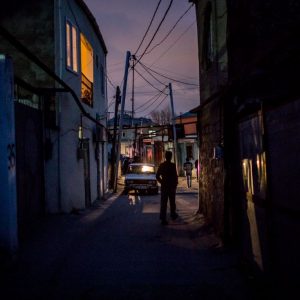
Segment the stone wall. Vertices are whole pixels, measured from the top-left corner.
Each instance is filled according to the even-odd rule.
[[[199,137],[200,141],[199,158],[200,156],[199,193],[199,211],[205,215],[208,222],[212,223],[217,233],[221,236],[223,235],[224,225],[224,166],[222,157],[218,158],[214,157],[214,148],[220,145],[222,136],[221,115],[219,100],[215,98],[215,100],[205,105],[201,110],[200,133]]]

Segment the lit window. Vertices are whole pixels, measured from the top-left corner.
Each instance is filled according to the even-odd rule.
[[[77,33],[77,29],[70,22],[66,22],[66,60],[67,68],[75,72],[78,72],[78,52]]]
[[[83,34],[80,35],[81,53],[81,70],[82,74],[81,91],[81,98],[83,102],[91,106],[93,106],[93,84],[94,80],[93,57],[93,50],[90,44],[87,40]]]
[[[149,137],[155,137],[156,135],[156,131],[154,130],[149,130],[148,133],[149,133]]]

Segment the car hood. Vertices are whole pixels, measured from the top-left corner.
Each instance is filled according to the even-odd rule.
[[[156,180],[156,175],[154,174],[126,174],[125,179],[126,180]]]

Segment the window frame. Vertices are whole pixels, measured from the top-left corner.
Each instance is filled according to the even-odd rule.
[[[94,103],[94,91],[95,71],[95,54],[94,49],[86,36],[81,31],[80,34],[80,56],[81,76],[81,101],[91,107],[93,107]],[[86,44],[85,43],[89,46],[86,48],[91,48],[92,66],[92,82],[89,77],[88,79],[88,74],[84,74],[82,64],[84,63],[82,57],[82,44]],[[90,99],[83,97],[83,86],[85,86],[86,90],[90,90],[91,98],[92,99]]]
[[[65,26],[65,33],[66,65],[66,69],[76,74],[80,73],[79,72],[79,63],[78,59],[79,55],[78,36],[78,28],[68,19],[66,19]],[[73,50],[75,49],[76,51]]]

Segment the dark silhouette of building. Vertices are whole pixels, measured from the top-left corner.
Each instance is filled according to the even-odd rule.
[[[194,0],[197,15],[199,50],[200,88],[201,104],[191,112],[198,112],[199,127],[198,135],[200,146],[199,209],[214,226],[217,233],[228,243],[234,243],[240,246],[242,257],[255,270],[273,283],[277,290],[286,292],[298,289],[299,275],[299,259],[300,245],[299,241],[300,225],[299,185],[300,162],[298,155],[300,148],[300,100],[298,71],[300,64],[300,42],[298,38],[300,29],[300,5],[297,1],[287,0],[262,1],[258,0],[246,1],[235,0],[225,1]]]

